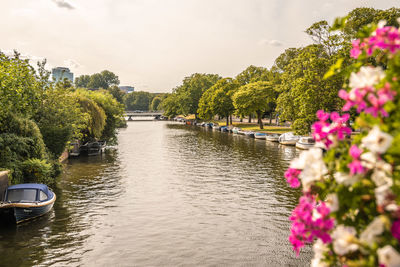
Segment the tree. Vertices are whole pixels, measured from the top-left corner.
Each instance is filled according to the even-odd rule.
[[[240,87],[237,92],[233,96],[233,104],[236,109],[238,114],[247,114],[256,113],[258,118],[258,122],[261,130],[262,128],[263,130],[262,115],[269,107],[269,103],[275,102],[276,97],[276,93],[271,82],[261,81],[257,82],[254,82]]]
[[[200,98],[205,91],[216,83],[221,77],[215,74],[203,74],[195,73],[188,77],[185,77],[182,85],[177,87],[173,92],[177,94],[177,98],[179,105],[179,113],[186,115],[190,114],[194,114],[197,119],[197,112]]]
[[[82,75],[80,76],[75,78],[75,86],[78,88],[88,88],[88,85],[90,81],[90,75]]]
[[[150,93],[142,91],[137,91],[126,95],[125,100],[125,104],[127,109],[130,110],[138,110],[145,111],[149,110],[152,97]]]
[[[150,106],[150,110],[155,111],[159,110],[161,102],[162,102],[162,98],[159,96],[155,96],[152,101]]]
[[[114,85],[110,87],[107,90],[119,103],[124,104],[124,96],[127,94],[124,91],[120,90],[118,86]]]
[[[230,78],[225,78],[218,81],[210,88],[205,92],[200,100],[198,112],[201,118],[205,119],[209,119],[213,116],[218,114],[219,115],[226,118],[226,125],[229,125],[229,117],[235,110],[232,100],[232,96],[238,87],[237,81]]]
[[[236,76],[235,78],[240,86],[248,84],[248,83],[260,81],[264,80],[264,81],[268,79],[268,71],[267,69],[263,67],[259,67],[252,65],[248,67]]]
[[[178,109],[179,109],[178,105],[177,94],[169,94],[160,104],[163,110],[164,110],[164,114],[163,115],[169,118],[172,118],[178,115],[179,113]]]

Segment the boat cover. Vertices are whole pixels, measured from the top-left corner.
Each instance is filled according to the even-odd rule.
[[[21,184],[13,185],[8,187],[7,190],[20,189],[37,189],[43,191],[48,197],[48,199],[51,199],[53,197],[53,193],[48,189],[47,185],[41,184],[32,183],[28,183],[26,184]]]

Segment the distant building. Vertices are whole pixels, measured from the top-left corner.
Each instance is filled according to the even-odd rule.
[[[56,82],[64,80],[66,78],[72,82],[73,82],[74,78],[73,74],[70,70],[69,68],[63,67],[57,67],[52,69],[52,76],[54,81]]]
[[[134,87],[132,86],[119,86],[119,89],[125,92],[126,93],[130,93],[134,92]]]

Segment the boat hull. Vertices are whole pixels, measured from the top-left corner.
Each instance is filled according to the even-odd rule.
[[[52,199],[43,203],[17,203],[3,204],[0,208],[0,222],[3,224],[18,224],[44,215],[49,212],[52,208],[54,204],[56,198],[55,193]]]
[[[296,148],[303,149],[303,150],[307,150],[315,146],[313,145],[315,144],[310,144],[297,142],[296,144]]]
[[[255,135],[255,139],[264,140],[266,140],[266,136],[264,135]]]
[[[266,137],[266,140],[272,142],[279,142],[279,136],[275,137]]]
[[[295,146],[297,141],[298,140],[286,140],[278,142],[283,145]]]

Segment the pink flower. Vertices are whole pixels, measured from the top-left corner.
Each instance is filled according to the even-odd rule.
[[[400,241],[400,220],[396,220],[398,221],[393,222],[391,229],[391,232],[393,236],[394,237]]]
[[[299,176],[301,172],[302,171],[297,169],[291,168],[287,168],[289,169],[285,172],[284,176],[287,180],[287,181],[293,189],[294,188],[298,188],[300,185]]]
[[[300,198],[298,206],[294,209],[290,218],[292,222],[291,233],[289,240],[292,244],[295,251],[298,257],[301,248],[307,243],[312,243],[316,237],[320,239],[325,243],[333,241],[328,233],[334,226],[334,219],[329,218],[330,210],[324,202],[316,202],[315,197],[309,194],[306,194]]]
[[[336,112],[329,113],[325,113],[322,109],[317,112],[317,116],[320,121],[315,122],[312,126],[312,135],[315,141],[323,143],[328,150],[333,143],[334,138],[338,140],[343,140],[346,136],[351,134],[351,129],[345,125],[350,117],[348,113],[341,116]],[[328,122],[329,118],[333,122],[331,123]],[[346,93],[345,90],[342,94]]]
[[[354,158],[352,162],[348,164],[349,170],[350,168],[350,174],[354,175],[355,174],[362,174],[365,172],[365,168],[362,165],[360,159],[361,153],[362,155],[363,150],[359,149],[356,145],[352,145],[349,151],[349,155]]]

